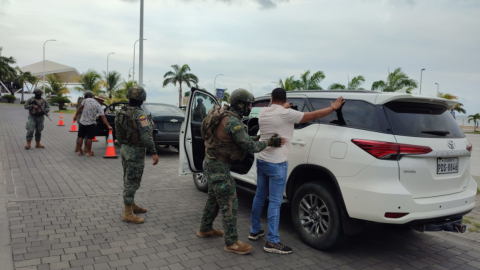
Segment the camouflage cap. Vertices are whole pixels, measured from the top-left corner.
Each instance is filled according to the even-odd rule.
[[[239,102],[252,103],[254,102],[254,97],[252,93],[245,89],[240,88],[235,90],[234,90],[230,96],[230,97],[229,101],[231,106],[233,106]]]
[[[39,93],[42,94],[42,90],[39,88],[35,88],[33,91],[34,95],[35,93]]]
[[[89,90],[87,90],[86,92],[85,90],[84,97],[87,98],[93,98],[95,96],[93,92]]]
[[[144,88],[140,86],[136,85],[137,86],[134,86],[129,89],[128,90],[126,96],[127,99],[133,99],[141,101],[145,101],[146,99],[146,92]]]

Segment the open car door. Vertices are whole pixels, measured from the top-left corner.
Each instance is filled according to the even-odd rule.
[[[113,103],[110,105],[103,104],[104,112],[104,114],[110,126],[112,126],[113,130],[113,136],[115,140],[115,123],[114,125],[116,113],[125,105],[129,103],[124,101],[123,102],[119,102]],[[108,138],[109,131],[107,127],[103,122],[101,118],[102,117],[98,117],[96,121],[97,123],[96,136],[105,136],[107,142]]]
[[[179,150],[180,154],[179,163],[179,175],[183,175],[195,173],[203,172],[203,161],[205,157],[205,151],[204,140],[200,132],[202,121],[206,116],[206,115],[214,106],[219,104],[214,95],[204,90],[192,87],[191,90],[187,105],[185,119],[181,126],[179,142],[180,143]]]

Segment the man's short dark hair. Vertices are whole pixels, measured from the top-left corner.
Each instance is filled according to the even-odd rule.
[[[286,102],[287,99],[286,94],[286,90],[285,90],[282,88],[276,88],[272,91],[271,95],[273,103],[274,102]]]

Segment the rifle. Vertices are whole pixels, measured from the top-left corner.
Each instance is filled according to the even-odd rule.
[[[45,116],[51,121],[51,120],[48,114],[40,104],[39,105],[35,99],[30,103],[37,106],[38,106],[39,110],[44,113]]]

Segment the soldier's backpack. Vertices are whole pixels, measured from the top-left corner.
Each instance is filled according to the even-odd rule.
[[[135,114],[137,110],[141,110],[138,107],[124,106],[117,114],[115,117],[115,136],[117,140],[120,144],[136,145],[141,144],[141,141],[139,133],[139,127],[135,118]]]

